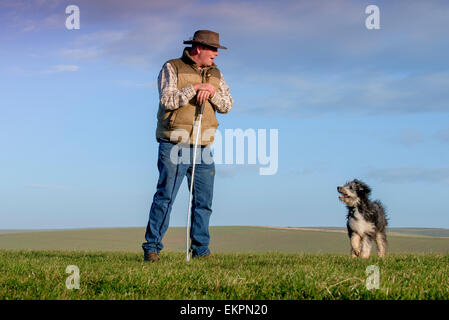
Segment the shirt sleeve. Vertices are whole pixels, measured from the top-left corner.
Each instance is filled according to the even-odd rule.
[[[217,90],[214,95],[210,100],[211,102],[215,107],[218,113],[227,113],[231,111],[232,107],[234,101],[230,93],[230,90],[228,86],[225,81],[223,74],[220,71],[220,82],[218,90]]]
[[[177,75],[174,69],[170,63],[165,63],[158,77],[158,83],[159,95],[160,101],[163,107],[167,110],[175,110],[182,106],[186,105],[196,94],[193,85],[189,85],[181,89],[178,89],[177,82]]]

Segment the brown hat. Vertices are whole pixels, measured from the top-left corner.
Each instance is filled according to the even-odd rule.
[[[197,43],[216,48],[227,49],[226,47],[220,45],[219,42],[219,34],[215,32],[207,30],[199,30],[194,33],[193,39],[184,41],[184,44],[192,44]]]

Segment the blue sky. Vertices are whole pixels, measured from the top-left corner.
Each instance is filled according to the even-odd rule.
[[[372,196],[386,205],[392,227],[449,227],[449,212],[446,200],[449,192],[449,32],[447,27],[448,1],[163,1],[69,1],[47,0],[24,1],[2,0],[0,4],[0,115],[0,229],[111,227],[145,226],[157,179],[157,145],[154,135],[158,102],[156,79],[162,65],[166,60],[180,56],[185,41],[199,28],[220,32],[220,42],[229,48],[222,51],[216,61],[226,78],[235,101],[233,110],[228,115],[219,115],[220,129],[279,129],[279,166],[276,175],[259,176],[259,165],[217,165],[212,225],[337,226],[345,226],[346,208],[338,200],[336,186],[354,178],[362,179],[373,188]],[[171,226],[185,226],[188,192],[184,182],[171,215]],[[80,7],[80,30],[67,30],[65,8],[72,3]],[[365,8],[371,4],[380,7],[380,30],[367,30]]]

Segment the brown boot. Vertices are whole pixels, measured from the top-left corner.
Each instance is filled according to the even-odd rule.
[[[144,255],[144,261],[148,261],[152,262],[159,261],[160,259],[160,257],[158,253],[156,252],[145,252]]]

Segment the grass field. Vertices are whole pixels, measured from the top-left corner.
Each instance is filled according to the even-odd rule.
[[[211,227],[212,240],[211,248],[216,256],[210,260],[193,260],[186,264],[184,254],[184,228],[170,228],[164,242],[166,249],[162,253],[162,261],[155,263],[146,263],[142,261],[141,245],[144,228],[69,230],[57,231],[0,233],[0,299],[226,299],[287,299],[291,300],[304,299],[449,299],[449,238],[432,236],[414,235],[389,234],[390,252],[384,260],[374,256],[367,260],[353,259],[349,256],[348,240],[346,234],[338,230],[306,230],[254,227]],[[71,290],[66,288],[66,267],[75,264],[80,270],[80,288]],[[379,289],[368,290],[366,286],[366,267],[375,265],[379,271]]]
[[[375,258],[364,260],[352,259],[346,255],[324,254],[290,254],[278,253],[256,254],[217,254],[212,260],[193,260],[188,263],[184,262],[184,253],[169,252],[162,255],[162,260],[157,263],[144,263],[140,254],[135,253],[105,252],[14,251],[13,251],[0,250],[0,299],[218,299],[288,299],[292,300],[301,299],[449,299],[449,256],[433,254],[423,255],[413,255],[393,254],[382,260]],[[66,280],[69,275],[65,273],[67,265],[77,265],[80,271],[80,288],[71,290],[66,288]],[[368,265],[376,265],[379,269],[379,289],[368,290],[365,285],[367,277],[365,271]]]

